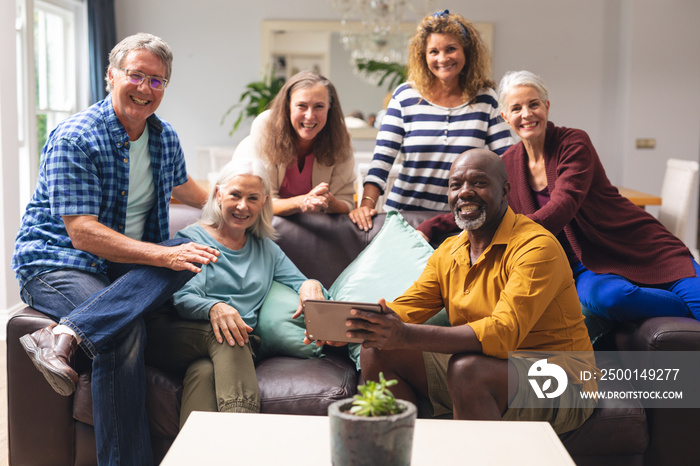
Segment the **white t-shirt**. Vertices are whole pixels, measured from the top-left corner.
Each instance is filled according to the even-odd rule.
[[[130,141],[129,156],[130,160],[129,169],[129,186],[126,219],[125,235],[133,239],[141,240],[144,233],[146,220],[155,202],[154,184],[148,144],[149,136],[148,125],[137,141]]]

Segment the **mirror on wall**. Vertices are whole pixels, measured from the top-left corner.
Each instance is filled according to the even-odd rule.
[[[389,89],[385,83],[380,87],[370,83],[358,74],[351,62],[351,55],[342,42],[343,26],[340,21],[262,21],[261,62],[265,69],[273,69],[276,75],[288,78],[302,70],[309,69],[317,71],[332,81],[338,92],[345,116],[356,111],[361,112],[365,119],[371,114],[377,114],[388,101],[387,96],[394,89]],[[493,42],[493,29],[491,23],[475,23],[491,52]],[[353,139],[376,139],[376,129],[373,128],[351,128]],[[408,43],[415,32],[416,23],[401,23],[400,34],[405,35],[405,47],[408,48]],[[345,27],[351,30],[360,28],[359,23],[346,23]]]

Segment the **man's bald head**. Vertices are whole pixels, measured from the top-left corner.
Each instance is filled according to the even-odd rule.
[[[476,163],[485,171],[495,178],[503,183],[507,182],[507,174],[505,164],[499,155],[486,149],[471,149],[464,152],[457,157],[453,163],[450,170],[450,177],[457,165],[464,163],[468,161]]]

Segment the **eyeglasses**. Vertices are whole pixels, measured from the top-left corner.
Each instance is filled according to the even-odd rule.
[[[167,86],[168,80],[160,77],[147,75],[139,71],[131,70],[120,68],[120,70],[124,71],[127,79],[130,83],[140,85],[147,78],[149,79],[149,83],[151,88],[155,90],[163,90]]]

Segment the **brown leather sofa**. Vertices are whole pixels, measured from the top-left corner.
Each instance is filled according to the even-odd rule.
[[[8,414],[9,459],[11,465],[95,465],[96,460],[91,403],[89,361],[81,354],[76,362],[81,381],[74,396],[62,397],[53,392],[19,345],[18,337],[49,324],[48,317],[27,306],[12,316],[7,326]],[[583,427],[562,437],[563,443],[579,465],[678,465],[695,463],[700,456],[700,447],[694,441],[700,426],[699,410],[645,409],[635,400],[603,400]],[[327,349],[327,357],[318,359],[302,359],[275,357],[259,362],[257,369],[262,398],[262,412],[325,415],[330,402],[354,395],[359,376],[345,349]],[[375,226],[369,233],[358,230],[345,215],[298,215],[286,218],[275,218],[275,225],[280,235],[278,243],[306,276],[319,279],[327,288],[376,234],[384,222],[384,214],[375,218]],[[680,318],[657,318],[617,330],[606,342],[609,347],[630,350],[700,350],[700,321]],[[162,458],[177,434],[182,376],[147,365],[147,406],[156,463]],[[198,210],[175,204],[171,210],[171,230],[176,231],[197,218]],[[403,215],[414,227],[432,214],[408,212]],[[627,382],[601,382],[601,389],[629,389]]]

